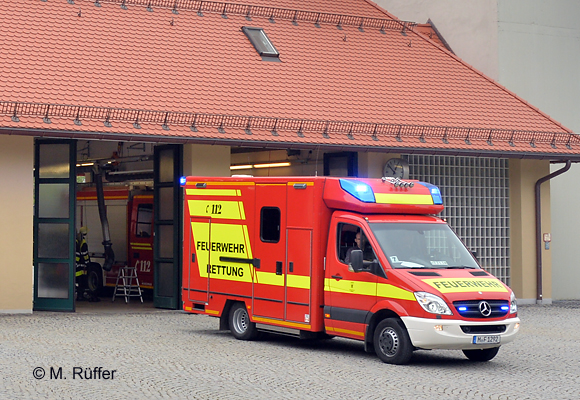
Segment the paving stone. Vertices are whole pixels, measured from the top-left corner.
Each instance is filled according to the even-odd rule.
[[[0,399],[160,398],[223,399],[489,399],[576,399],[580,390],[580,302],[556,302],[552,305],[520,307],[521,331],[515,342],[503,346],[496,358],[487,363],[475,363],[466,359],[460,351],[417,351],[409,365],[395,366],[382,363],[375,355],[365,353],[361,342],[338,338],[322,341],[304,341],[284,336],[266,335],[261,340],[252,342],[238,341],[227,332],[218,331],[218,319],[172,311],[140,309],[122,313],[100,312],[65,313],[37,312],[31,315],[0,315]],[[115,373],[112,379],[81,379],[88,367],[94,375],[95,366]],[[34,379],[34,368],[42,368],[45,373],[44,379]],[[82,375],[72,375],[75,367],[82,371]],[[62,368],[62,379],[56,379],[59,369]]]

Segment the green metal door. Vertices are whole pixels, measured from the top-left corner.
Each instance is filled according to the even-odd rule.
[[[35,172],[34,247],[34,310],[75,311],[74,295],[75,278],[75,225],[76,155],[76,140],[35,140]]]
[[[159,308],[178,309],[182,308],[181,297],[181,266],[182,244],[182,190],[179,182],[182,172],[182,157],[183,149],[181,145],[164,145],[155,147],[154,162],[155,175],[154,180],[154,223],[155,227],[154,248],[154,306]]]

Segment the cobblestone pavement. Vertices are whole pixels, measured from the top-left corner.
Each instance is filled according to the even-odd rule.
[[[218,319],[172,311],[138,309],[122,313],[89,311],[75,313],[36,312],[32,315],[0,315],[0,399],[66,398],[83,399],[118,398],[263,399],[580,399],[580,302],[559,302],[549,306],[520,306],[521,332],[515,342],[503,346],[496,358],[488,363],[469,362],[460,351],[418,351],[408,366],[385,365],[373,354],[364,353],[361,342],[341,339],[313,342],[271,335],[257,342],[237,341],[227,332],[218,332]],[[89,367],[95,376],[95,366],[109,371],[109,379],[86,379],[81,379]]]

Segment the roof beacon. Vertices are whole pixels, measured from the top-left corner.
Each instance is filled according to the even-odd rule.
[[[407,182],[397,178],[382,177],[382,181],[391,183],[395,187],[411,188],[415,186],[413,182]]]

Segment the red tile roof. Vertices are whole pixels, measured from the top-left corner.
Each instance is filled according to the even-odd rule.
[[[404,24],[367,0],[346,0],[322,1],[246,0],[233,4],[187,0],[69,0],[2,0],[0,10],[0,132],[7,133],[134,140],[197,141],[208,143],[253,144],[276,147],[321,145],[337,148],[447,152],[467,152],[555,158],[580,157],[580,139],[570,131],[414,30],[414,24]],[[240,28],[244,26],[262,27],[280,53],[280,62],[263,61]]]

